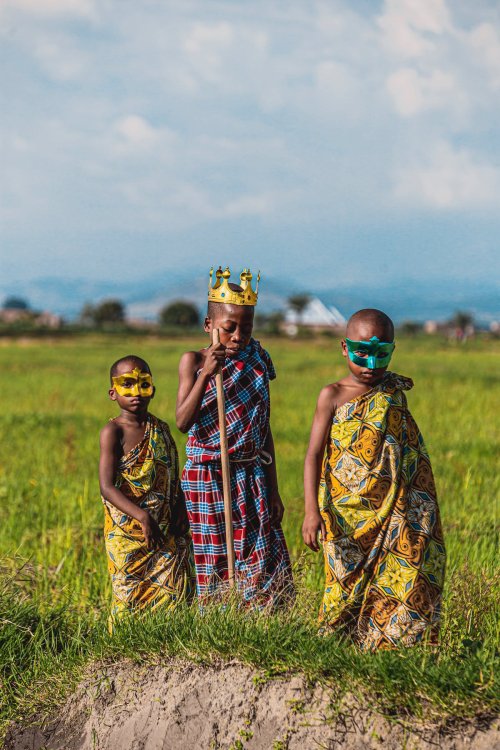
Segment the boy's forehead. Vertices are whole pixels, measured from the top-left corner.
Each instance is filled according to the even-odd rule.
[[[231,322],[252,322],[254,315],[254,308],[251,306],[247,306],[224,304],[220,304],[216,310],[213,320],[217,320]]]
[[[354,341],[369,341],[374,336],[378,337],[380,341],[392,341],[393,337],[387,327],[380,322],[370,319],[360,319],[362,320],[355,321],[349,329],[348,339],[349,338]]]
[[[118,363],[116,370],[115,375],[116,376],[132,372],[136,368],[140,371],[146,372],[150,372],[149,366],[145,362],[141,361],[133,360],[129,360]]]

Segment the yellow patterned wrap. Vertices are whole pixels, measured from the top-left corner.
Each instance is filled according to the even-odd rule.
[[[422,436],[408,408],[404,391],[414,386],[410,379],[388,372],[380,384],[361,396],[342,405],[334,416],[324,459],[319,492],[319,508],[327,529],[324,551],[326,579],[320,619],[325,629],[345,629],[363,649],[371,650],[412,645],[425,639],[432,643],[437,639],[445,564],[445,551],[432,469]]]
[[[113,593],[111,620],[127,611],[162,605],[173,606],[182,600],[191,598],[194,591],[194,569],[191,536],[174,537],[170,530],[171,513],[180,491],[178,468],[178,454],[167,424],[152,415],[148,415],[145,433],[141,442],[122,458],[119,464],[115,484],[127,498],[148,511],[165,533],[166,543],[164,548],[151,551],[147,549],[140,524],[134,519],[123,513],[103,498],[105,517],[104,525],[105,543],[108,559],[108,568],[111,576]]]

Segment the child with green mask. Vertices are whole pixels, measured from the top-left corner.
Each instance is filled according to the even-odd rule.
[[[387,370],[395,346],[393,323],[385,313],[374,309],[363,309],[351,316],[341,346],[349,371],[346,377],[323,388],[319,396],[304,469],[305,515],[302,532],[305,544],[317,552],[323,546],[326,577],[320,620],[323,630],[338,629],[348,633],[362,649],[370,650],[408,646],[423,641],[435,643],[438,632],[445,561],[445,551],[431,465],[422,436],[408,408],[404,391],[413,388],[412,380]]]

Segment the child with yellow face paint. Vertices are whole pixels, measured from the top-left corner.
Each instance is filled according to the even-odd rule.
[[[384,312],[374,309],[363,309],[351,316],[341,346],[348,370],[347,376],[323,388],[318,398],[304,470],[305,514],[302,531],[305,544],[315,551],[323,548],[326,578],[320,617],[323,631],[336,630],[346,632],[363,650],[394,648],[424,642],[435,643],[437,639],[445,563],[445,552],[435,486],[429,457],[420,431],[408,408],[405,392],[414,386],[410,379],[387,370],[395,346],[393,323]]]
[[[109,396],[120,408],[119,416],[109,421],[101,432],[99,476],[105,515],[105,541],[113,592],[112,620],[124,612],[163,604],[169,607],[184,599],[191,599],[194,585],[192,547],[184,501],[179,481],[177,451],[167,424],[149,413],[148,408],[155,391],[150,368],[145,361],[133,354],[116,361],[111,367]]]

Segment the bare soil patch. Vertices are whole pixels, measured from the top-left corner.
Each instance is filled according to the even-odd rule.
[[[75,692],[57,714],[44,719],[36,717],[26,726],[12,725],[6,738],[4,750],[176,750],[182,748],[216,750],[312,750],[316,748],[352,750],[437,750],[493,750],[500,747],[500,725],[496,717],[480,717],[465,721],[420,721],[384,716],[352,693],[341,691],[332,684],[319,683],[311,684],[302,676],[289,676],[267,679],[251,668],[238,663],[204,666],[175,661],[169,664],[138,666],[129,662],[92,667]]]

